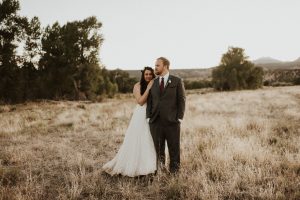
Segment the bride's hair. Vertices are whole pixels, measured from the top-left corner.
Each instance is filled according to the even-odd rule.
[[[141,70],[142,73],[140,81],[140,87],[141,85],[140,90],[140,94],[143,95],[147,87],[148,83],[149,82],[146,82],[144,75],[146,70],[152,71],[151,72],[153,78],[154,80],[155,76],[154,69],[153,69],[150,67],[145,67],[143,68],[145,69]]]

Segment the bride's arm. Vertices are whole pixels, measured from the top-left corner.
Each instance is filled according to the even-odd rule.
[[[140,94],[140,84],[138,83],[137,82],[134,86],[133,93],[135,97],[138,104],[142,106],[143,105],[147,102],[147,98],[149,94],[149,92],[151,88],[153,81],[150,83],[149,83],[143,95]]]

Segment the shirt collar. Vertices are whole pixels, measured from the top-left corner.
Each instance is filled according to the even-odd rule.
[[[160,81],[162,77],[164,78],[164,81],[167,81],[169,77],[169,71],[168,73],[164,75],[164,76],[160,76]]]

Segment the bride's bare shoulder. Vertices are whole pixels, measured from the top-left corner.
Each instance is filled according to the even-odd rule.
[[[134,87],[137,88],[135,87],[140,87],[140,82],[136,82],[138,83],[135,83]]]
[[[140,88],[140,83],[139,82],[135,83],[135,84],[133,88],[133,92],[136,91],[138,91]]]

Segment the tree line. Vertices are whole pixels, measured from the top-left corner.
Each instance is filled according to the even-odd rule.
[[[130,87],[136,80],[132,78],[125,72],[121,70],[108,71],[104,65],[99,62],[99,49],[104,39],[100,31],[102,24],[97,18],[92,16],[80,21],[74,21],[61,25],[57,22],[44,28],[42,27],[38,16],[31,19],[19,15],[20,5],[19,0],[4,0],[0,2],[0,97],[0,101],[5,102],[20,102],[28,100],[41,99],[65,99],[74,100],[83,99],[96,100],[104,95],[111,97],[117,92],[128,92],[132,90]]]
[[[137,79],[130,77],[128,73],[119,69],[113,70],[107,70],[103,64],[99,61],[99,51],[104,39],[101,33],[102,23],[94,16],[81,20],[72,21],[62,25],[56,22],[43,28],[38,17],[29,18],[19,15],[20,5],[18,0],[2,0],[0,6],[0,102],[12,103],[21,102],[28,100],[43,99],[51,99],[58,100],[62,99],[75,100],[83,99],[92,100],[102,99],[103,96],[112,97],[118,92],[124,93],[131,92],[133,86]],[[252,89],[260,88],[263,84],[263,69],[254,65],[245,54],[244,49],[236,47],[230,47],[227,52],[223,55],[220,64],[212,72],[212,80],[184,81],[186,89],[194,89],[208,87],[212,87],[218,90],[229,90]]]

